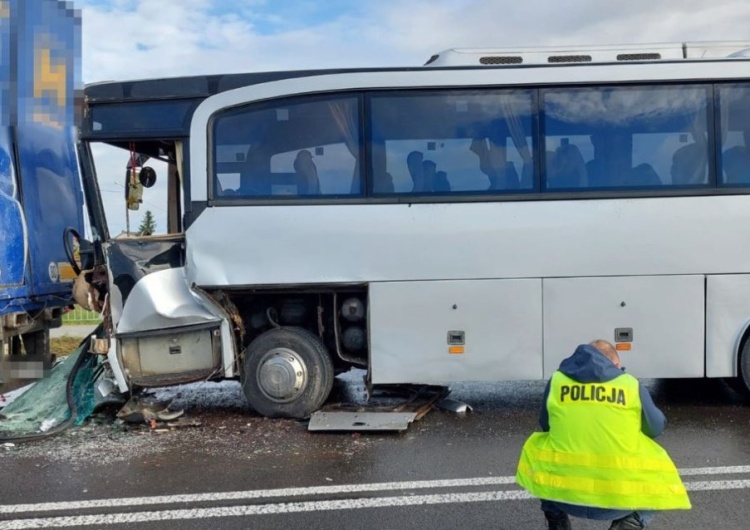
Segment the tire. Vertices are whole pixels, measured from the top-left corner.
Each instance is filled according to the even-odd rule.
[[[50,347],[49,346],[49,329],[43,329],[31,333],[25,334],[22,338],[24,349],[27,355],[48,360]]]
[[[738,362],[738,376],[732,379],[731,384],[732,388],[733,388],[747,399],[750,400],[750,340],[745,340],[745,341],[741,350]]]
[[[24,351],[22,341],[20,336],[15,335],[10,337],[6,341],[9,356],[16,356],[23,355]]]
[[[265,332],[253,340],[244,352],[243,380],[242,384],[244,393],[251,407],[266,417],[280,417],[300,419],[308,418],[312,413],[321,407],[331,392],[334,376],[333,363],[325,347],[319,338],[302,328],[288,327],[280,327]]]

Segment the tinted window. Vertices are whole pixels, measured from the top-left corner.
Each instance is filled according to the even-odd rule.
[[[706,186],[709,182],[709,145],[707,112],[709,88],[673,86],[669,87],[608,87],[547,90],[543,92],[543,122],[545,155],[544,190],[656,188],[667,186],[683,187]]]
[[[719,119],[720,165],[720,183],[728,185],[745,185],[750,184],[750,85],[733,85],[719,88],[718,92],[720,115]]]
[[[407,95],[372,97],[371,104],[372,138],[371,153],[372,186],[375,194],[425,194],[529,191],[534,188],[534,175],[532,119],[533,98],[531,91],[508,91],[487,90],[481,91],[440,93],[436,92]]]
[[[359,158],[361,149],[358,115],[358,99],[353,96],[321,99],[300,98],[279,100],[262,107],[256,106],[230,110],[219,115],[214,122],[214,161],[215,183],[214,193],[216,197],[275,198],[360,195],[362,191]]]
[[[116,137],[135,137],[158,138],[162,135],[181,134],[189,127],[189,122],[192,112],[199,103],[192,100],[173,100],[167,101],[132,103],[118,103],[98,105],[91,107],[91,114],[84,124],[91,129],[85,131],[87,136],[105,138]]]

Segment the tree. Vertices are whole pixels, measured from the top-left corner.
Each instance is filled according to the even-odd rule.
[[[149,236],[153,234],[156,229],[156,223],[153,215],[151,211],[147,210],[145,213],[138,230],[138,236]]]

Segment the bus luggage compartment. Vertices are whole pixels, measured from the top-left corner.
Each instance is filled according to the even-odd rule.
[[[549,377],[557,368],[561,360],[571,354],[577,345],[595,339],[603,339],[614,343],[620,353],[622,364],[634,376],[649,378],[679,378],[700,377],[704,375],[705,298],[705,277],[701,275],[562,278],[545,279],[543,283],[544,305],[544,376]]]

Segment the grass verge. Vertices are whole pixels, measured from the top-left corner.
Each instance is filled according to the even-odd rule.
[[[77,349],[82,339],[81,337],[64,336],[57,338],[50,338],[50,352],[58,357],[63,357],[68,355]]]

